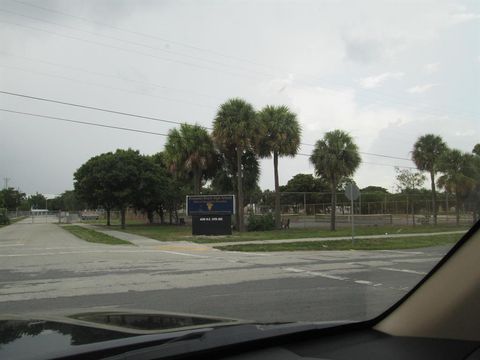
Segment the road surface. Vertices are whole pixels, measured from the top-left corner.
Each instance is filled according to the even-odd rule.
[[[263,322],[282,321],[297,321],[358,320],[375,316],[399,299],[426,274],[447,251],[449,247],[393,251],[315,251],[260,253],[222,252],[209,246],[184,242],[166,243],[122,233],[123,237],[131,239],[134,245],[105,245],[88,243],[75,237],[54,223],[33,223],[28,219],[0,229],[0,314],[50,313],[60,310],[90,311],[93,307],[147,309],[230,317]]]

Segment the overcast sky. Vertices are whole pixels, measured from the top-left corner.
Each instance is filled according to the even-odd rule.
[[[0,90],[165,119],[210,126],[219,104],[231,97],[242,97],[259,109],[268,104],[286,104],[296,113],[303,129],[302,143],[312,144],[326,132],[337,128],[349,132],[360,147],[363,163],[354,177],[360,186],[377,185],[394,190],[394,166],[413,166],[412,161],[372,156],[366,152],[408,159],[417,136],[430,132],[439,134],[452,146],[469,152],[480,139],[480,1],[470,1],[138,1],[128,0],[62,1],[0,0]],[[9,185],[30,193],[58,194],[73,187],[73,172],[93,155],[121,148],[139,149],[144,155],[162,151],[166,137],[82,125],[23,115],[0,112],[0,178],[9,177]],[[5,109],[167,134],[172,124],[116,115],[0,94],[0,108]],[[306,156],[300,156],[280,159],[280,183],[285,184],[294,174],[314,172]],[[272,160],[262,160],[260,187],[273,188]],[[299,153],[310,155],[312,147],[304,144]]]

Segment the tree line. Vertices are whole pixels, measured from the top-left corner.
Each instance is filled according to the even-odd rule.
[[[274,170],[273,208],[276,228],[281,228],[280,192],[286,188],[279,185],[279,161],[282,156],[294,157],[299,151],[302,130],[295,113],[286,106],[275,106],[269,105],[258,111],[252,105],[240,98],[233,98],[220,105],[213,121],[211,132],[199,125],[183,124],[178,128],[170,129],[163,151],[153,155],[143,155],[133,149],[119,150],[92,157],[74,173],[74,194],[65,193],[58,199],[59,203],[68,201],[87,206],[104,208],[107,214],[107,224],[110,224],[110,211],[120,209],[122,226],[125,226],[125,212],[128,207],[132,207],[146,214],[151,223],[156,212],[163,223],[165,214],[178,220],[178,210],[183,204],[186,194],[235,194],[237,199],[236,226],[239,231],[244,231],[244,207],[269,192],[262,192],[258,186],[260,173],[259,158],[269,158],[273,160]],[[457,204],[478,199],[480,191],[480,144],[476,145],[471,154],[449,148],[440,136],[427,134],[417,139],[412,149],[412,158],[419,171],[403,170],[397,174],[398,191],[406,193],[414,191],[423,184],[425,171],[430,176],[434,224],[438,223],[437,186],[455,195]],[[309,159],[315,170],[314,186],[301,177],[312,175],[299,174],[295,180],[304,184],[306,189],[322,189],[330,192],[330,229],[336,230],[337,194],[352,177],[362,162],[358,147],[351,136],[343,130],[332,130],[316,142]],[[476,215],[479,201],[473,201]],[[457,205],[457,219],[461,208]]]

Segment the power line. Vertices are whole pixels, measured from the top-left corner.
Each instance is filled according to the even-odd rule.
[[[225,71],[207,66],[201,65],[180,60],[171,59],[151,54],[129,49],[127,49],[113,45],[107,44],[70,35],[62,34],[56,32],[38,28],[31,26],[20,24],[13,22],[2,20],[0,20],[0,23],[4,23],[28,29],[42,32],[50,34],[56,36],[66,38],[109,48],[129,53],[135,53],[143,56],[152,58],[163,61],[176,63],[181,64],[186,66],[195,67],[215,72],[220,71],[231,76],[234,76],[242,78],[249,78],[244,74],[234,73],[227,71]]]
[[[131,82],[158,88],[193,94],[203,97],[219,100],[217,97],[210,95],[189,90],[171,87],[151,82],[138,80],[104,73],[96,71],[92,71],[84,68],[80,68],[68,65],[47,61],[42,59],[23,56],[16,54],[9,53],[0,51],[0,55],[10,56],[16,58],[24,59],[31,62],[37,62],[46,64],[50,66],[54,66],[71,70],[82,72],[96,76],[100,76],[118,80]],[[41,74],[46,76],[48,74]]]
[[[119,130],[147,134],[151,135],[164,136],[164,137],[168,136],[167,134],[148,131],[137,129],[121,127],[96,123],[74,120],[60,117],[56,117],[47,115],[35,114],[33,113],[23,112],[7,109],[0,108],[0,112],[1,111],[9,113],[18,114],[49,119],[59,121],[72,123],[86,125]]]
[[[365,152],[359,151],[360,154],[374,156],[387,158],[399,160],[412,161],[412,159],[387,155],[375,153]],[[300,145],[309,146],[314,147],[315,145],[314,144],[304,143],[300,143]],[[1,94],[1,90],[0,92]]]
[[[384,166],[397,168],[403,168],[419,170],[418,168],[410,166],[398,165],[386,164],[371,162],[363,161],[362,159],[361,164],[367,164],[371,165]],[[312,156],[311,155],[303,153],[297,153],[296,155],[308,157]]]
[[[212,109],[216,109],[214,106],[181,100],[157,95],[149,94],[132,90],[119,88],[112,86],[102,84],[88,81],[79,80],[77,79],[59,75],[54,75],[50,74],[17,67],[8,65],[0,64],[0,67],[8,68],[20,71],[34,74],[49,77],[75,82],[86,85],[91,86],[99,87],[122,92],[140,95],[140,96],[151,97],[161,99],[167,101],[174,102]]]
[[[206,59],[195,56],[174,51],[156,47],[145,44],[116,37],[98,33],[70,26],[39,18],[17,13],[13,11],[2,9],[0,11],[5,13],[49,24],[84,33],[98,37],[101,37],[132,45],[166,53],[177,55],[192,59],[210,63],[226,67],[233,67],[245,71],[255,73],[261,75],[268,76],[272,76],[271,74],[269,75],[240,67],[208,59]]]
[[[120,115],[138,118],[155,121],[173,124],[181,126],[182,122],[147,116],[124,112],[102,108],[85,105],[78,104],[56,100],[38,97],[22,94],[4,91],[0,91],[0,93],[3,94],[25,98],[41,101],[49,102],[81,108],[93,110]]]
[[[91,106],[79,104],[57,100],[23,94],[0,90],[0,94],[25,98],[34,100],[47,102],[92,110],[115,114],[125,116],[139,118],[154,121],[180,125],[187,122],[182,122],[164,119],[162,118],[141,115],[114,110]],[[361,154],[399,160],[406,160],[411,161],[411,159],[381,154],[365,152],[358,152]],[[300,143],[301,145],[314,146],[313,144]],[[212,127],[201,126],[208,130],[212,130]]]
[[[71,123],[83,125],[99,127],[112,129],[146,134],[167,137],[167,134],[131,128],[108,125],[95,123],[76,120],[60,117],[24,112],[8,109],[0,108],[0,111],[8,113],[23,115],[48,119],[58,121]],[[408,168],[415,169],[412,167],[401,166],[393,165],[383,164],[368,162],[362,162],[362,164],[378,165],[385,166],[403,168]],[[304,156],[311,156],[307,154],[300,153],[297,155]]]
[[[34,4],[17,0],[10,0],[23,5],[32,7],[48,12],[60,14],[69,17],[93,24],[102,26],[126,33],[130,33],[135,35],[158,40],[164,42],[178,45],[199,51],[207,52],[212,54],[226,58],[232,59],[237,61],[250,63],[254,65],[269,68],[271,66],[263,64],[247,59],[245,59],[222,53],[214,50],[208,49],[193,45],[182,42],[172,40],[149,34],[131,30],[126,29],[105,23],[97,21],[71,14],[49,8],[44,7]]]
[[[40,6],[17,0],[10,0],[17,3],[39,9],[43,11],[59,14],[86,22],[114,29],[120,31],[172,43],[178,44],[185,47],[214,54],[222,57],[234,59],[238,61],[251,63],[251,64],[275,70],[274,67],[249,60],[237,58],[232,56],[223,54],[219,52],[180,42],[174,41],[144,33],[128,30],[118,27],[60,11]],[[396,96],[388,95],[369,89],[362,89],[363,92],[367,91],[374,95],[380,96],[392,99],[400,99],[404,101],[395,100],[398,105],[413,107],[413,112],[422,113],[435,116],[442,116],[445,112],[437,112],[436,109],[422,103],[424,108],[429,108],[436,112],[432,112],[434,113],[418,109],[417,104],[406,102],[400,97]],[[210,60],[191,56],[187,54],[178,53],[171,51],[150,46],[140,43],[133,42],[122,39],[95,33],[93,34],[97,36],[101,36],[124,42],[131,43],[138,46],[144,46],[162,51],[166,51],[175,54],[188,57],[195,59],[219,64],[225,66],[231,66],[227,64],[220,63]],[[67,28],[82,32],[93,33],[88,31],[57,23],[38,18],[32,17],[6,10],[0,10],[6,12],[19,16],[25,17]],[[253,71],[243,68],[238,68],[244,71],[250,72],[269,77],[273,75]],[[476,117],[469,114],[465,115],[459,115],[465,118]],[[368,98],[362,92],[356,96]],[[312,77],[307,74],[297,74],[309,78]],[[339,90],[327,89],[326,90],[335,92]],[[372,101],[375,103],[383,104],[382,102]],[[189,65],[195,66],[194,63]],[[36,29],[40,31],[46,30]],[[13,25],[22,26],[17,24]],[[85,41],[85,39],[79,39]],[[103,46],[109,46],[105,44]]]

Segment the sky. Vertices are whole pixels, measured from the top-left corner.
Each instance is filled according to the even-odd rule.
[[[166,140],[165,134],[179,122],[196,123],[209,128],[220,104],[231,97],[242,97],[258,109],[268,105],[287,105],[295,113],[302,127],[302,145],[296,157],[279,159],[280,184],[284,184],[297,173],[314,173],[308,158],[315,144],[327,131],[342,129],[351,135],[362,153],[362,164],[353,177],[360,187],[375,185],[395,190],[395,166],[413,167],[410,157],[414,141],[425,133],[439,134],[449,146],[470,152],[480,138],[480,1],[470,1],[257,1],[193,0],[189,1],[77,0],[1,0],[0,5],[0,91],[48,99],[172,121],[171,123],[126,116],[0,93],[0,180],[27,193],[58,194],[73,187],[73,172],[92,156],[120,148],[134,148],[145,154],[152,154],[162,150]],[[273,189],[273,160],[265,159],[261,161],[260,188]],[[19,114],[12,111],[140,130],[156,134],[132,132]]]

